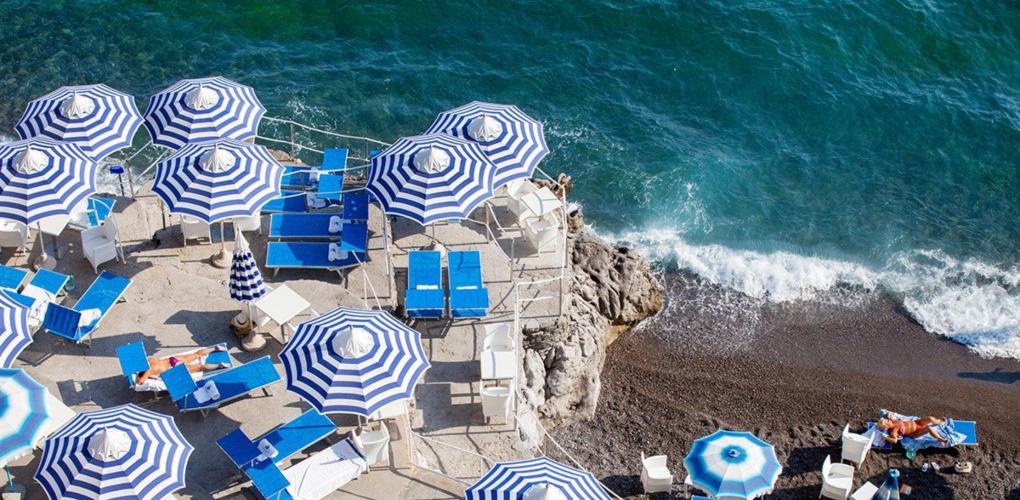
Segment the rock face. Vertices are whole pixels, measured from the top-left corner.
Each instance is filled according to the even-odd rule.
[[[663,304],[664,288],[655,277],[649,263],[642,257],[624,247],[614,246],[583,229],[583,214],[577,209],[569,214],[568,229],[571,233],[568,242],[571,281],[568,312],[564,320],[536,329],[524,331],[525,355],[524,361],[525,383],[523,390],[525,399],[549,425],[554,425],[593,417],[601,386],[600,375],[605,359],[607,334],[613,326],[632,326],[659,311]]]

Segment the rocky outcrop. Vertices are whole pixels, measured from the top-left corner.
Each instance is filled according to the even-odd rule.
[[[585,230],[580,208],[569,213],[568,228],[570,235],[568,242],[571,281],[568,310],[564,320],[523,332],[525,343],[524,369],[525,385],[522,389],[525,399],[546,423],[552,425],[593,417],[601,386],[600,375],[605,359],[607,336],[614,326],[629,327],[658,312],[663,303],[664,289],[654,275],[650,263],[626,247],[615,246]],[[567,184],[563,191],[569,191],[569,178]]]

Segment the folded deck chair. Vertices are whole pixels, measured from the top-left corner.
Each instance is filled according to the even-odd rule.
[[[319,176],[319,181],[312,206],[314,208],[324,208],[327,206],[337,205],[342,201],[343,179],[342,170],[341,172],[328,174],[324,173]]]
[[[148,379],[139,384],[135,382],[138,374],[148,370],[150,367],[142,340],[116,347],[117,356],[123,373],[127,379],[130,387],[137,392],[165,392],[167,388],[161,379]],[[211,352],[197,362],[203,364],[224,364],[233,365],[227,350]],[[220,370],[191,373],[192,378],[197,381],[214,374]],[[192,354],[202,348],[197,348],[188,351],[162,357],[163,360],[172,357]],[[217,345],[226,346],[225,342]],[[217,346],[207,346],[211,348]]]
[[[450,311],[452,317],[483,317],[487,315],[489,302],[488,291],[483,284],[479,251],[448,252],[448,278],[450,290]]]
[[[340,239],[344,219],[339,213],[275,213],[270,216],[269,237],[275,239]]]
[[[441,318],[445,311],[445,296],[442,284],[441,254],[437,251],[410,251],[408,255],[408,286],[405,297],[405,312],[408,317],[423,318]]]
[[[57,304],[51,304],[47,307],[43,323],[43,328],[50,333],[61,338],[77,343],[84,341],[90,341],[91,336],[107,313],[111,310],[114,304],[120,300],[128,287],[132,283],[130,279],[115,275],[107,271],[103,271],[95,280],[72,308]]]
[[[262,213],[298,213],[307,211],[307,196],[303,191],[283,190],[280,196],[272,199],[263,206],[261,210]]]
[[[275,369],[269,356],[264,356],[250,362],[219,371],[196,382],[185,365],[180,364],[163,373],[161,377],[171,397],[182,412],[199,410],[204,412],[261,389],[269,396],[269,386],[281,380],[279,373]]]
[[[346,222],[342,226],[340,242],[269,242],[267,252],[266,267],[276,270],[283,268],[323,269],[336,270],[354,266],[366,261],[367,255],[367,224]]]

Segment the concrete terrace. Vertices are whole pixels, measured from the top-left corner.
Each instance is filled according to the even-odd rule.
[[[219,228],[213,227],[214,244],[192,242],[183,247],[176,216],[166,216],[166,228],[156,197],[143,188],[135,199],[118,198],[115,212],[128,262],[107,263],[101,268],[134,280],[123,303],[116,305],[93,336],[92,348],[70,344],[40,330],[16,363],[68,405],[80,412],[130,403],[173,416],[184,435],[196,448],[187,468],[187,487],[177,493],[180,498],[257,498],[249,484],[235,482],[238,471],[214,441],[240,425],[249,436],[259,435],[301,414],[309,405],[277,383],[270,398],[260,393],[229,403],[204,417],[198,413],[181,414],[169,400],[131,391],[121,374],[114,348],[141,339],[150,355],[166,355],[227,341],[234,361],[244,362],[269,354],[282,376],[280,331],[272,322],[264,329],[270,342],[262,353],[245,353],[227,323],[242,307],[227,296],[227,271],[209,265],[209,257],[219,249]],[[478,321],[417,321],[411,325],[420,331],[432,365],[417,390],[410,419],[390,423],[392,467],[378,466],[329,498],[395,499],[436,499],[461,497],[464,487],[487,470],[489,464],[473,452],[497,461],[522,457],[512,446],[516,432],[513,425],[484,425],[480,404],[478,356],[486,322],[514,321],[515,283],[559,277],[563,246],[536,255],[518,231],[501,231],[493,224],[494,242],[483,224],[466,221],[460,224],[441,224],[436,227],[436,239],[452,250],[475,249],[482,251],[484,279],[490,294],[491,315]],[[430,233],[412,221],[391,219],[391,238],[383,238],[383,216],[377,204],[371,206],[368,262],[341,277],[336,272],[283,270],[277,275],[262,269],[270,288],[284,283],[307,299],[320,314],[339,306],[378,308],[398,312],[406,282],[407,251],[431,244]],[[521,298],[546,298],[521,302],[521,323],[532,325],[556,320],[560,306],[558,279],[540,284],[519,287]],[[95,276],[80,250],[80,238],[74,230],[65,230],[59,241],[62,257],[56,270],[74,276],[76,287],[63,302],[73,304]],[[11,464],[17,483],[27,487],[27,498],[46,498],[33,478],[40,450]],[[253,233],[245,233],[260,264],[265,260],[266,237]],[[491,211],[505,227],[517,227],[498,196]],[[1,254],[5,264],[25,268],[37,249],[30,255]],[[340,428],[334,442],[357,423],[350,415],[331,415]],[[389,240],[394,272],[388,276],[383,244]],[[486,209],[478,209],[472,219],[486,221]],[[227,248],[233,248],[232,229],[227,227]],[[508,261],[511,244],[518,258]],[[323,442],[306,452],[323,448]]]

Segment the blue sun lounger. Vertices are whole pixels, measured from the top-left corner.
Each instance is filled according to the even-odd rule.
[[[242,397],[260,389],[264,391],[267,396],[271,395],[269,386],[281,380],[281,378],[268,355],[250,362],[219,371],[196,382],[185,365],[180,364],[163,373],[161,377],[169,393],[181,412],[200,410],[204,413],[235,399]]]
[[[270,215],[269,237],[275,239],[340,239],[343,220],[341,214],[335,213],[280,213]],[[334,233],[330,231],[331,220],[335,218],[341,224]]]
[[[367,224],[359,223],[345,222],[342,226],[339,242],[291,242],[283,241],[269,242],[267,250],[266,267],[277,271],[283,268],[308,269],[321,269],[338,270],[354,266],[366,261],[368,233]],[[340,252],[339,258],[330,259],[330,245],[335,245]]]
[[[282,186],[303,189],[313,189],[317,187],[321,188],[321,174],[338,174],[341,178],[347,162],[348,150],[344,148],[326,148],[324,152],[321,166],[296,165],[286,165],[282,181]],[[321,172],[318,179],[313,174],[316,170]]]
[[[122,370],[131,388],[139,392],[158,392],[165,391],[166,387],[161,380],[150,380],[153,384],[136,385],[137,375],[150,369],[147,353],[141,340],[116,347],[116,354]],[[225,363],[232,366],[231,358],[226,350],[212,352],[206,355],[203,364],[220,364]],[[199,379],[215,374],[220,370],[202,372],[197,374]],[[198,349],[189,352],[177,353],[177,355],[190,354]],[[226,343],[222,343],[218,346],[226,347]],[[217,346],[207,346],[211,348]]]
[[[487,315],[489,302],[488,292],[483,283],[479,251],[450,251],[448,255],[448,279],[450,290],[450,313],[452,317],[483,317]]]
[[[91,334],[95,332],[102,320],[122,297],[127,288],[132,283],[130,279],[115,275],[107,271],[103,271],[95,280],[72,308],[58,304],[52,303],[47,307],[42,326],[48,332],[58,337],[77,343],[85,341],[91,342]],[[84,312],[97,309],[99,316],[94,320],[82,325],[81,318]]]
[[[366,191],[359,191],[345,194],[343,204],[343,213],[284,213],[272,214],[270,221],[269,237],[276,239],[340,239],[342,227],[337,227],[338,231],[330,231],[330,223],[335,217],[341,224],[345,222],[366,222],[368,217],[368,200]]]
[[[21,286],[28,274],[25,270],[4,265],[0,265],[0,288],[13,291],[17,291]]]
[[[283,190],[280,196],[272,199],[263,206],[261,210],[262,213],[299,213],[307,211],[307,197],[303,191]]]
[[[442,285],[442,277],[441,254],[437,251],[410,251],[408,255],[408,286],[405,296],[405,312],[408,317],[415,318],[442,318],[445,312],[445,294]]]
[[[286,489],[290,484],[279,469],[278,464],[334,433],[336,428],[332,421],[315,409],[311,409],[294,419],[254,439],[249,438],[239,427],[217,440],[217,444],[231,460],[252,482],[255,487],[265,499],[287,499],[292,498]],[[274,454],[266,456],[258,446],[268,444]]]

